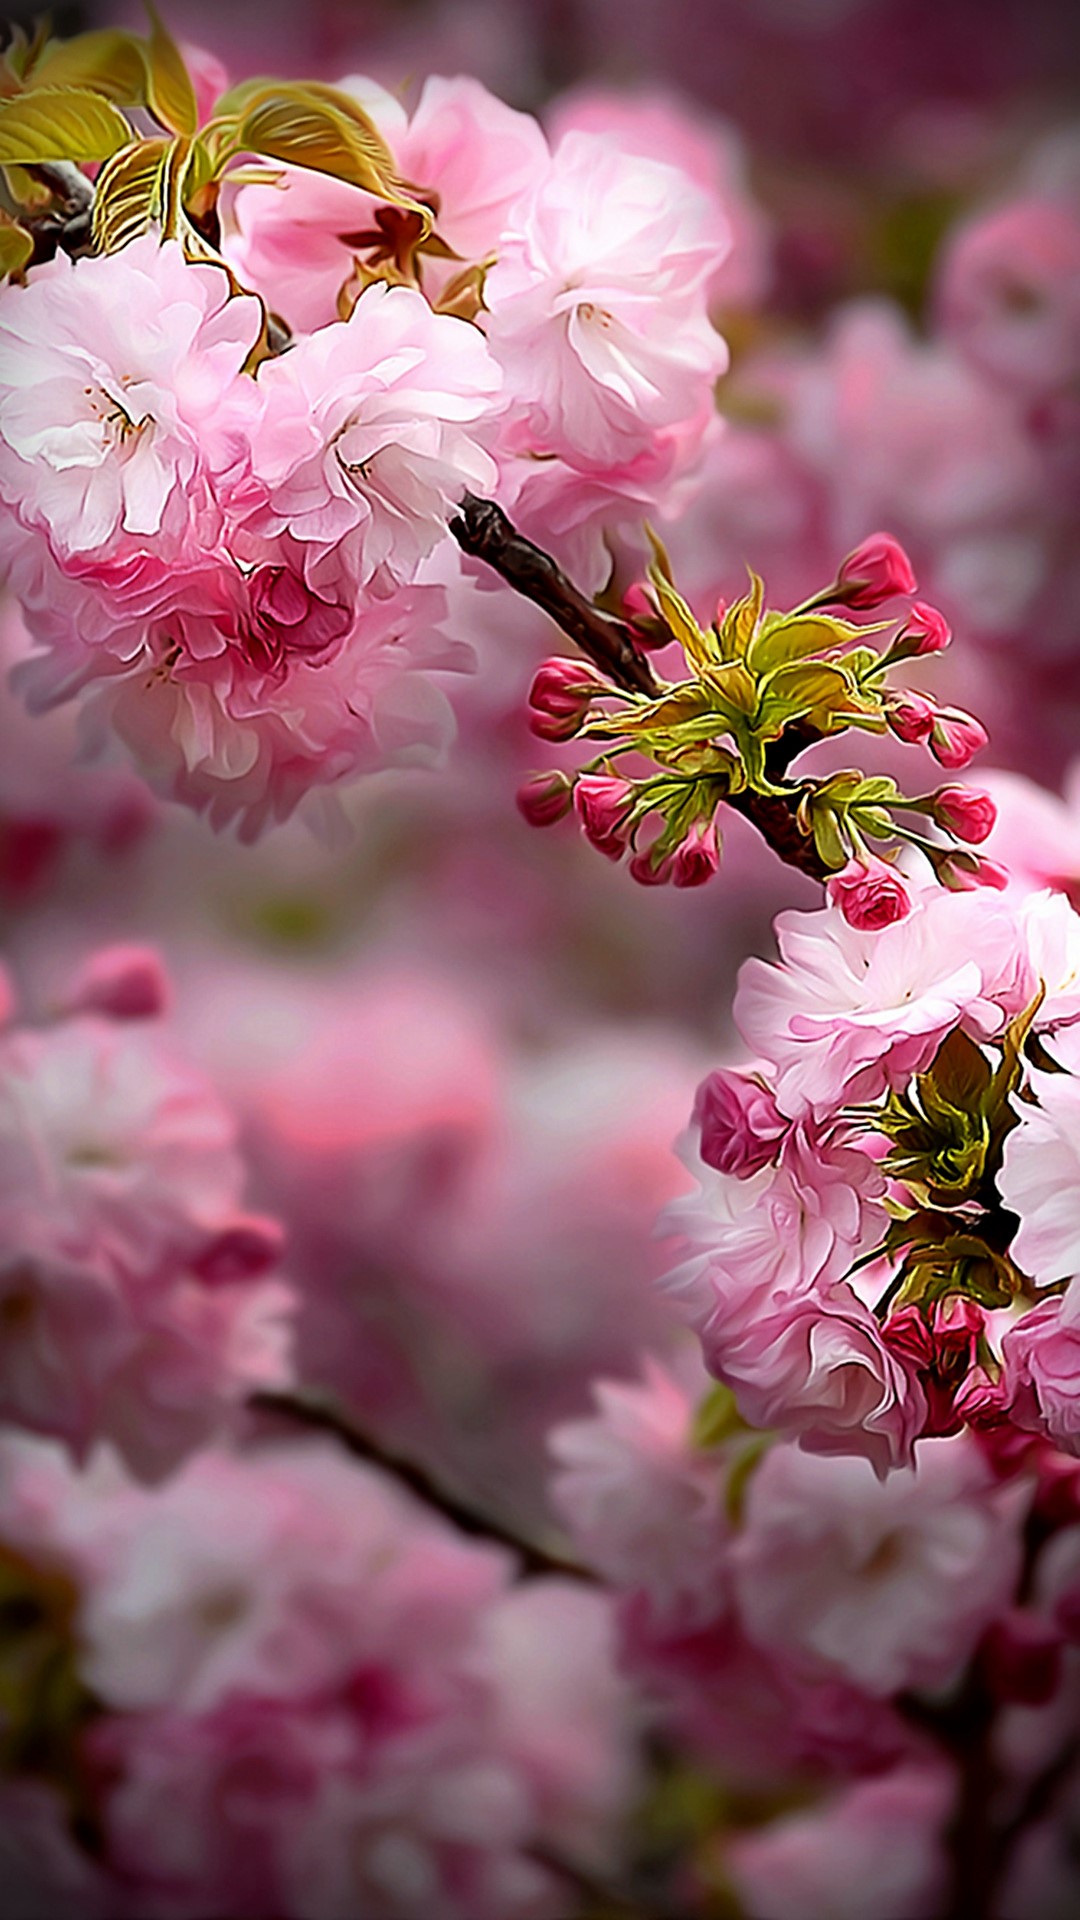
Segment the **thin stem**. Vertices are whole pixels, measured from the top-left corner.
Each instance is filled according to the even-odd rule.
[[[583,1564],[550,1551],[516,1533],[511,1527],[477,1509],[442,1484],[427,1468],[384,1445],[328,1403],[300,1393],[265,1390],[253,1394],[247,1403],[253,1410],[314,1431],[332,1435],[351,1455],[383,1470],[467,1536],[487,1540],[516,1554],[526,1574],[563,1577],[595,1585],[598,1577]]]

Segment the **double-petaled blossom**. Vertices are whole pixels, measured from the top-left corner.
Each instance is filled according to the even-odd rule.
[[[860,858],[852,858],[842,870],[830,876],[826,890],[830,902],[838,908],[848,924],[858,930],[876,932],[906,918],[911,910],[911,897],[902,877],[893,866],[875,856],[867,855]]]
[[[280,1253],[281,1232],[274,1221],[244,1212],[235,1120],[202,1074],[183,1060],[157,1029],[153,979],[131,954],[103,955],[74,984],[72,1013],[46,1026],[10,1025],[0,1043],[0,1291],[5,1334],[0,1396],[7,1417],[40,1432],[60,1435],[80,1457],[98,1437],[110,1437],[140,1473],[155,1478],[224,1423],[249,1389],[287,1381],[290,1290],[270,1275]]]

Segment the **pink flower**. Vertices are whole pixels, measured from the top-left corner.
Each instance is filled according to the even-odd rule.
[[[934,798],[934,817],[944,829],[967,843],[980,843],[988,838],[997,820],[997,807],[992,797],[983,791],[956,786],[947,786],[938,790]]]
[[[725,1604],[722,1570],[731,1533],[722,1506],[723,1476],[717,1456],[695,1445],[692,1434],[694,1401],[681,1380],[650,1358],[642,1385],[600,1381],[593,1390],[598,1410],[588,1418],[564,1423],[555,1429],[549,1443],[559,1465],[552,1496],[582,1555],[615,1586],[647,1592],[659,1613],[698,1620],[717,1616]]]
[[[719,869],[720,855],[715,820],[703,821],[694,822],[685,838],[675,849],[672,864],[672,882],[678,888],[696,887],[709,881]]]
[[[792,1447],[773,1448],[750,1482],[745,1526],[732,1550],[736,1591],[746,1631],[757,1644],[815,1673],[844,1678],[878,1698],[909,1688],[937,1691],[952,1684],[987,1626],[1011,1601],[1021,1558],[1020,1528],[1030,1492],[1023,1486],[999,1484],[968,1435],[920,1443],[915,1465],[879,1481],[864,1460],[821,1460]]]
[[[1036,398],[1067,386],[1080,368],[1080,222],[1074,207],[1048,198],[1020,199],[965,223],[951,238],[944,260],[939,297],[944,328],[967,360],[983,375],[1026,397]]]
[[[474,327],[434,314],[418,292],[379,284],[366,289],[348,322],[330,326],[299,340],[287,354],[261,365],[259,383],[264,409],[252,435],[253,503],[247,514],[251,535],[271,539],[286,533],[304,549],[306,579],[315,587],[346,580],[354,590],[383,574],[395,582],[410,581],[421,562],[445,535],[448,519],[465,491],[490,492],[497,471],[475,436],[499,388],[499,373]]]
[[[900,1086],[929,1062],[945,1034],[959,1022],[976,1034],[991,1034],[1033,997],[1034,979],[1014,917],[984,894],[954,895],[936,889],[920,897],[906,918],[874,934],[851,928],[834,908],[815,914],[782,914],[776,922],[782,960],[776,966],[753,957],[742,965],[735,1002],[735,1019],[752,1050],[776,1066],[776,1097],[783,1112],[829,1112],[840,1101],[874,1096],[887,1085]]]
[[[976,719],[958,710],[938,709],[935,714],[929,742],[931,752],[940,765],[950,770],[961,770],[988,742],[987,732]]]
[[[726,349],[707,318],[703,285],[715,261],[708,202],[674,168],[626,153],[613,139],[571,132],[559,143],[548,174],[515,208],[486,284],[487,332],[512,404],[507,445],[520,452],[557,454],[577,465],[602,469],[623,465],[649,444],[655,433],[695,415],[727,361]]]
[[[830,876],[826,889],[829,900],[838,907],[849,925],[859,930],[876,931],[904,919],[911,912],[912,902],[902,878],[891,865],[872,856],[852,858],[843,870]]]
[[[563,741],[574,737],[586,718],[592,701],[600,695],[610,691],[610,686],[589,663],[556,657],[542,663],[535,675],[529,691],[530,727],[534,734],[550,741]]]
[[[1023,1429],[1045,1434],[1057,1448],[1071,1455],[1080,1455],[1080,1293],[1075,1280],[1063,1296],[1049,1299],[1028,1310],[1006,1334],[1002,1343],[1005,1388],[1009,1418]]]
[[[917,586],[910,560],[897,540],[887,533],[875,533],[866,538],[842,561],[830,599],[854,610],[871,611],[892,597],[913,592]]]
[[[745,1180],[774,1161],[790,1123],[781,1114],[771,1090],[751,1073],[721,1068],[711,1073],[700,1085],[696,1095],[692,1122],[700,1129],[700,1153],[703,1163],[721,1173]]]
[[[579,777],[574,788],[574,806],[586,835],[592,845],[612,859],[619,860],[626,849],[629,834],[628,817],[634,797],[632,786],[615,776],[586,774]]]
[[[38,540],[45,540],[60,562],[111,553],[147,541],[173,554],[200,515],[215,515],[209,480],[241,458],[256,406],[255,386],[240,370],[262,324],[258,301],[232,296],[227,275],[212,266],[188,264],[178,243],[147,234],[116,255],[71,260],[64,254],[35,272],[27,286],[6,288],[0,315],[0,496]]]
[[[153,1018],[166,1011],[169,999],[169,985],[158,953],[154,948],[129,945],[98,949],[79,971],[69,989],[65,1009],[69,1013],[99,1013],[119,1020]]]
[[[1080,1079],[1073,1074],[1035,1073],[1032,1077],[1038,1104],[1025,1105],[1020,1123],[1007,1134],[998,1184],[1004,1205],[1019,1216],[1020,1224],[1010,1250],[1020,1267],[1042,1285],[1080,1275]]]
[[[563,818],[573,809],[574,786],[567,776],[556,770],[531,774],[519,787],[516,796],[516,806],[529,825],[541,827],[552,824]]]

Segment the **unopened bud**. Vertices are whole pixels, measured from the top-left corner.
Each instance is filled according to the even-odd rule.
[[[167,980],[161,959],[153,948],[134,945],[115,945],[95,953],[79,971],[66,998],[64,1010],[68,1012],[94,1012],[119,1020],[151,1018],[162,1015],[168,1003],[169,993]]]
[[[628,820],[634,797],[634,790],[628,782],[611,775],[586,774],[579,777],[574,790],[573,803],[586,836],[592,845],[613,860],[621,859],[628,843],[629,833]]]
[[[566,741],[577,735],[585,720],[592,702],[599,694],[611,691],[606,682],[588,663],[557,657],[543,662],[535,674],[529,693],[530,727],[534,734],[548,741]]]
[[[937,865],[937,878],[948,890],[960,892],[986,887],[1001,891],[1008,887],[1011,877],[1007,869],[984,856],[954,850]]]
[[[942,828],[969,844],[980,844],[990,835],[997,818],[997,807],[991,796],[984,791],[955,786],[949,786],[940,789],[934,797],[934,817]]]
[[[911,910],[911,900],[902,877],[887,863],[870,856],[863,860],[852,859],[842,871],[830,877],[826,889],[830,902],[839,908],[847,923],[858,930],[878,931],[907,917]]]
[[[573,804],[573,785],[566,775],[556,770],[531,774],[520,786],[516,795],[516,805],[523,818],[532,826],[541,827],[553,824],[567,815]]]
[[[920,657],[941,651],[949,645],[952,636],[950,627],[940,611],[927,603],[917,601],[913,605],[903,627],[890,651],[908,657]]]
[[[886,533],[877,533],[867,537],[842,562],[830,599],[854,610],[865,611],[873,610],[892,597],[913,592],[916,585],[914,570],[905,551],[893,537]]]
[[[629,865],[629,871],[632,878],[639,884],[647,886],[657,886],[666,884],[673,879],[674,855],[669,853],[654,862],[652,849],[636,853]]]
[[[688,888],[705,884],[718,870],[721,861],[715,821],[695,821],[682,843],[676,848],[673,858],[672,881],[677,888]]]
[[[929,742],[931,752],[940,765],[950,770],[961,770],[988,743],[988,734],[977,719],[958,710],[942,709],[936,712]]]
[[[907,744],[923,745],[929,741],[935,722],[936,710],[930,701],[916,693],[905,693],[894,697],[886,712],[887,724],[896,737]]]

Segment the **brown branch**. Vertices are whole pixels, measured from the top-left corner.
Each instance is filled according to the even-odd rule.
[[[583,1564],[550,1551],[520,1535],[499,1520],[481,1512],[445,1486],[422,1465],[390,1449],[320,1398],[267,1389],[252,1394],[247,1404],[254,1411],[334,1437],[354,1457],[379,1468],[407,1488],[410,1493],[446,1518],[457,1530],[470,1537],[485,1540],[510,1550],[517,1556],[525,1574],[563,1577],[596,1585],[598,1577]]]
[[[638,649],[631,626],[602,612],[574,586],[552,557],[517,531],[498,504],[466,493],[450,530],[465,553],[486,561],[509,586],[541,608],[617,687],[655,699],[662,692],[647,660]],[[766,795],[747,790],[729,798],[727,804],[749,821],[782,861],[822,884],[829,876],[811,837],[803,832],[796,821],[797,795]],[[797,727],[768,749],[767,762],[772,779],[779,780],[793,757],[813,743],[814,736]]]
[[[655,697],[661,692],[648,662],[638,649],[630,626],[602,612],[574,586],[553,558],[517,531],[498,504],[467,493],[461,503],[460,515],[450,521],[450,530],[465,553],[483,560],[516,591],[544,610],[605,675],[624,690]]]

